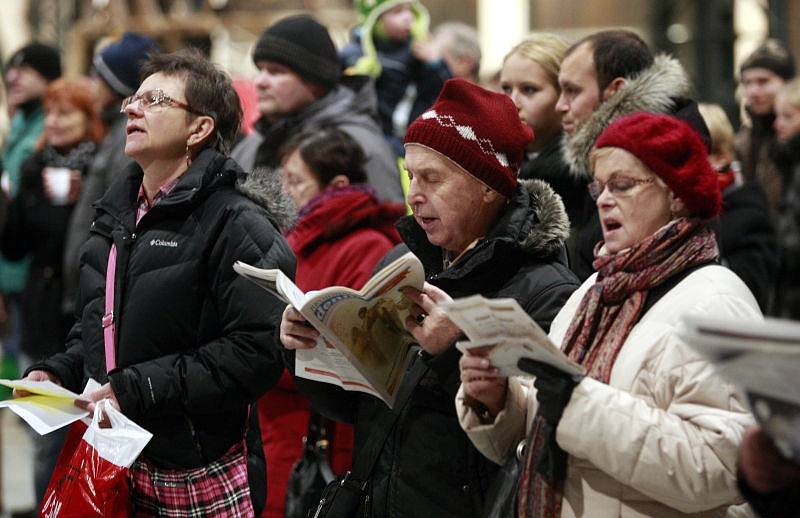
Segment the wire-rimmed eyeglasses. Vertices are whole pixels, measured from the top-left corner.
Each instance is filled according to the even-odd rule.
[[[611,196],[615,198],[627,197],[634,194],[634,190],[638,185],[649,184],[655,181],[654,177],[643,179],[638,179],[626,176],[617,175],[613,177],[606,183],[602,183],[596,180],[588,184],[589,193],[593,200],[597,200],[605,189],[607,188]]]
[[[128,106],[136,102],[140,102],[141,108],[144,110],[154,106],[166,105],[176,107],[198,115],[202,115],[202,113],[192,108],[186,103],[176,100],[169,96],[161,89],[152,89],[126,98],[122,101],[120,111],[124,113]]]

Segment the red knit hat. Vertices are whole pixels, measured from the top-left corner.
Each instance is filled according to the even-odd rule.
[[[447,81],[433,106],[416,119],[409,127],[404,140],[405,144],[417,143],[432,148],[458,164],[471,175],[502,195],[510,198],[517,184],[517,175],[523,159],[525,148],[533,138],[533,131],[521,121],[516,107],[508,96],[488,91],[466,80],[456,78]]]
[[[667,115],[648,113],[637,113],[619,119],[610,124],[598,138],[595,144],[596,149],[610,147],[625,149],[632,154],[663,180],[676,196],[683,201],[692,214],[705,218],[715,217],[721,211],[721,195],[717,175],[708,162],[707,150],[696,131],[686,122]]]

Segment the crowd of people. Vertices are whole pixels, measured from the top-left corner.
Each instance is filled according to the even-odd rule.
[[[2,71],[12,126],[1,147],[0,316],[5,376],[49,380],[80,394],[88,377],[102,384],[79,403],[89,410],[105,399],[154,435],[129,474],[131,511],[140,516],[266,516],[474,517],[793,516],[797,512],[800,465],[784,456],[756,424],[741,393],[680,339],[681,319],[687,313],[757,322],[768,315],[800,319],[800,81],[792,54],[779,41],[768,40],[743,61],[740,70],[744,122],[737,132],[721,106],[697,102],[684,66],[672,56],[656,53],[633,31],[607,29],[572,42],[553,34],[532,34],[509,50],[501,65],[498,92],[477,84],[480,52],[474,28],[448,22],[429,34],[429,13],[418,0],[355,0],[361,21],[348,44],[338,51],[326,27],[309,15],[286,16],[265,29],[252,50],[259,117],[251,134],[243,133],[241,102],[231,78],[194,48],[165,53],[150,37],[130,32],[97,52],[85,78],[62,78],[59,50],[36,42],[15,51]],[[297,350],[316,348],[320,335],[299,312],[232,271],[234,261],[283,270],[304,292],[337,285],[359,289],[377,270],[410,251],[421,261],[427,278],[422,290],[404,290],[412,311],[404,326],[418,347],[391,408],[376,397],[293,375]],[[464,354],[454,345],[464,334],[444,313],[441,304],[470,295],[514,299],[585,374],[574,377],[537,361],[519,363],[528,376],[504,377],[481,348]],[[324,453],[339,489],[298,509],[294,474],[312,431],[324,430]],[[41,501],[64,439],[64,432],[35,437],[35,493]]]

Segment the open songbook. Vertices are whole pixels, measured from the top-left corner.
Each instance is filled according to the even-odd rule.
[[[424,282],[424,270],[418,258],[409,252],[376,273],[361,290],[335,286],[304,293],[279,269],[260,269],[241,262],[234,263],[234,271],[271,292],[298,310],[321,335],[316,348],[296,350],[295,376],[335,384],[345,389],[365,392],[379,397],[391,407],[395,401],[399,387],[412,356],[413,337],[406,331],[404,323],[412,303],[399,291],[406,286],[421,290]]]
[[[754,416],[761,426],[772,438],[783,454],[796,462],[800,462],[800,323],[775,319],[767,319],[763,322],[686,316],[681,334],[684,341],[713,364],[719,374],[739,387],[746,395]]]
[[[478,294],[441,305],[442,308],[451,320],[464,332],[469,341],[460,341],[455,345],[463,352],[475,348],[492,348],[487,355],[492,364],[505,376],[531,376],[517,366],[519,359],[526,358],[545,363],[574,376],[584,374],[585,370],[582,366],[570,359],[555,345],[550,341],[547,335],[539,326],[520,306],[515,299],[488,299]]]

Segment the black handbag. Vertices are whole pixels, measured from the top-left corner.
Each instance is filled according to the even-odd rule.
[[[285,518],[306,518],[310,510],[315,509],[326,486],[336,478],[333,472],[328,459],[329,439],[327,431],[328,421],[320,415],[312,411],[309,416],[307,432],[303,440],[304,444],[303,453],[293,466],[288,481],[285,502]]]
[[[496,474],[487,492],[482,517],[487,518],[511,518],[516,517],[517,509],[517,494],[526,441],[522,440],[518,444],[515,450],[515,454],[510,457]]]
[[[368,518],[371,512],[369,491],[367,482],[356,479],[350,470],[325,487],[314,513],[310,518]]]
[[[395,403],[395,411],[384,413],[377,421],[362,451],[356,460],[352,469],[329,484],[325,489],[314,513],[309,514],[309,518],[368,518],[371,514],[371,505],[369,480],[382,450],[393,428],[411,397],[415,387],[428,371],[428,367],[418,354],[413,365],[407,373]]]

